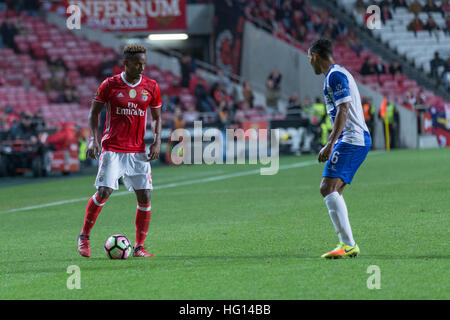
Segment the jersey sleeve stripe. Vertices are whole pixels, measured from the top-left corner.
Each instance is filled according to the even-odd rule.
[[[335,105],[338,106],[343,103],[347,102],[351,102],[352,100],[351,96],[346,96],[348,97],[344,97],[336,101],[335,100]]]
[[[163,105],[160,105],[156,106],[150,106],[150,108],[154,109],[159,108],[163,107],[161,106]]]

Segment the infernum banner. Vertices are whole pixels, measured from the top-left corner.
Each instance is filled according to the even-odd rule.
[[[184,30],[187,28],[186,17],[186,0],[65,0],[52,10],[65,14],[68,6],[73,5],[80,7],[81,19],[81,23],[90,27],[99,28],[106,31],[129,32],[152,31]]]

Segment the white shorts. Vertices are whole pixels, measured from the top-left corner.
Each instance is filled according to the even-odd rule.
[[[94,186],[98,189],[100,187],[108,187],[118,191],[119,188],[118,179],[123,176],[125,187],[132,192],[135,190],[147,189],[152,190],[152,184],[151,167],[146,153],[121,153],[110,151],[105,151],[100,155],[98,172]]]

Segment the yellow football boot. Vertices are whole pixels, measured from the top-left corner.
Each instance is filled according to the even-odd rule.
[[[356,257],[359,253],[360,252],[359,248],[357,244],[354,245],[356,246],[349,246],[342,242],[340,242],[337,247],[333,250],[324,254],[321,256],[322,258],[333,259],[337,259],[347,257],[351,258]]]

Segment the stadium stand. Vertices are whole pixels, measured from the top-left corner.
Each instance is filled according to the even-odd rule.
[[[450,6],[447,1],[433,1],[437,4],[434,9],[427,6],[427,1],[418,1],[416,7],[411,7],[413,0],[405,1],[405,6],[397,6],[394,2],[382,1],[379,3],[383,9],[391,13],[390,19],[383,20],[383,25],[381,29],[371,29],[372,35],[400,55],[404,57],[417,68],[423,70],[431,76],[431,63],[436,52],[449,64],[450,52]],[[339,2],[355,19],[361,25],[366,24],[367,14],[362,13],[356,9],[356,0],[344,0]],[[445,63],[438,72],[439,80],[445,82],[445,77],[447,77]],[[417,17],[420,21],[417,26],[411,24],[415,18],[415,12],[417,13]],[[431,101],[435,104],[437,101]]]
[[[41,108],[45,119],[50,128],[60,121],[74,120],[79,126],[86,126],[88,110],[93,95],[104,77],[101,69],[102,64],[114,64],[112,75],[122,71],[119,63],[120,57],[113,49],[104,47],[99,42],[91,41],[76,35],[68,30],[61,30],[40,17],[30,16],[26,12],[8,11],[8,17],[5,11],[0,11],[0,26],[4,23],[21,26],[21,31],[14,36],[14,41],[11,48],[0,49],[0,66],[5,70],[4,79],[9,89],[2,89],[6,98],[2,102],[3,107],[10,106],[14,107],[14,112],[19,113],[26,111],[35,112]],[[158,66],[149,64],[144,72],[145,75],[158,81],[161,91],[173,102],[184,110],[190,109],[191,105],[197,106],[197,99],[194,91],[180,86],[181,78],[175,75],[169,70],[161,70]],[[237,120],[246,119],[261,118],[261,113],[264,109],[260,107],[255,111],[247,111],[242,108],[242,100],[238,101],[225,91],[219,96],[224,98],[230,105],[236,104],[237,108],[242,110],[237,115]],[[163,110],[163,121],[170,121],[173,109]],[[67,99],[66,91],[75,90],[74,99]],[[211,108],[214,112],[221,101],[213,101]],[[29,93],[26,87],[33,89]],[[206,121],[214,117],[205,117]]]
[[[356,79],[384,95],[391,100],[410,108],[412,106],[404,100],[405,93],[410,91],[417,95],[422,92],[426,98],[425,105],[442,106],[444,99],[418,85],[416,81],[409,79],[405,74],[397,73],[393,75],[386,71],[372,75],[362,75],[360,71],[365,59],[369,58],[370,63],[374,64],[381,58],[366,50],[354,32],[339,22],[331,13],[304,0],[286,1],[282,2],[269,0],[267,1],[247,1],[243,9],[247,18],[255,24],[270,31],[272,35],[289,43],[305,52],[312,40],[320,36],[328,37],[335,40],[334,54],[336,62],[346,66],[354,75]],[[423,42],[423,46],[427,47],[433,42],[436,46],[431,47],[431,52],[443,47],[450,48],[446,41],[448,37],[444,38],[444,34],[440,32],[442,44],[435,39]],[[361,24],[365,15],[360,15],[355,9],[355,0],[349,0],[344,3],[358,16]],[[389,70],[390,64],[383,62],[385,70]],[[420,61],[426,61],[421,56]],[[441,25],[443,20],[438,20]],[[391,23],[391,19],[385,23]],[[416,42],[422,42],[412,38]],[[305,28],[307,31],[305,37]]]
[[[102,80],[107,76],[121,72],[120,53],[96,40],[53,24],[42,15],[32,12],[9,10],[0,10],[0,25],[12,38],[2,36],[2,47],[0,51],[0,66],[4,72],[0,78],[0,107],[5,115],[9,106],[17,115],[26,111],[36,112],[40,110],[49,127],[54,127],[61,121],[74,121],[79,127],[86,127],[91,98]],[[236,1],[247,20],[305,53],[312,40],[324,35],[335,40],[334,53],[336,62],[347,67],[360,82],[377,91],[392,101],[410,108],[419,103],[429,106],[442,106],[444,99],[422,87],[398,69],[392,72],[394,65],[385,63],[382,58],[368,50],[352,29],[336,19],[331,12],[305,0],[280,1],[270,0]],[[221,84],[219,69],[206,70],[202,68],[191,68],[186,75],[178,74],[166,65],[162,68],[160,64],[149,64],[143,74],[158,81],[163,94],[164,108],[162,112],[163,123],[167,124],[172,121],[174,109],[180,108],[189,120],[201,119],[211,123],[216,122],[218,110],[225,105],[232,111],[234,122],[285,119],[285,115],[278,112],[268,114],[262,98],[252,105],[246,103],[242,91],[242,78],[225,75],[227,85]],[[417,66],[429,65],[430,54],[437,50],[446,54],[448,36],[444,30],[446,21],[440,13],[431,13],[441,30],[437,31],[431,39],[426,39],[425,31],[417,31],[417,39],[414,33],[400,29],[407,26],[394,21],[412,18],[405,8],[391,9],[393,16],[385,18],[385,25],[396,31],[392,33],[382,33],[381,37],[395,48],[414,58]],[[424,56],[419,56],[420,49],[409,50],[399,44],[407,41],[421,42],[428,53]],[[199,73],[206,79],[205,89],[207,98],[203,100],[196,88]],[[352,8],[357,7],[355,0],[344,0],[343,4]],[[361,72],[366,62],[375,68],[368,73]],[[264,88],[254,88],[255,96],[264,97]],[[360,23],[364,23],[364,16],[353,9],[352,14],[358,17]],[[182,69],[183,59],[180,54],[177,58]]]

